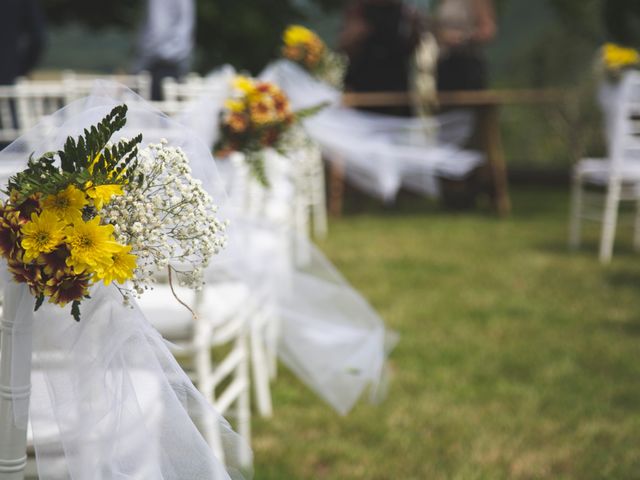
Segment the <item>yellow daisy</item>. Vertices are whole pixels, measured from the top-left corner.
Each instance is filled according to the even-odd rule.
[[[245,108],[245,103],[240,100],[233,99],[229,99],[225,101],[225,108],[232,112],[239,113],[237,112],[242,112]]]
[[[25,251],[24,258],[24,262],[28,263],[35,259],[42,253],[50,253],[59,245],[64,241],[65,235],[64,230],[66,226],[65,222],[60,220],[57,214],[52,211],[44,210],[39,215],[34,212],[31,216],[31,220],[23,225],[20,230],[22,235],[21,246]]]
[[[243,76],[236,76],[233,82],[233,87],[248,96],[255,92],[255,83],[249,77]]]
[[[623,47],[612,43],[606,43],[603,48],[603,55],[605,63],[608,69],[617,70],[630,66],[640,64],[640,55],[638,51],[632,48]]]
[[[62,220],[68,223],[72,223],[82,218],[82,210],[87,203],[84,193],[73,185],[68,185],[67,188],[54,195],[50,195],[43,200],[42,205],[44,210],[52,211]]]
[[[291,46],[299,44],[304,44],[319,40],[317,36],[314,32],[309,29],[299,25],[290,25],[285,31],[283,35],[283,40],[286,45]]]
[[[112,254],[112,262],[108,265],[102,267],[97,270],[96,277],[101,280],[107,285],[114,281],[120,283],[124,283],[131,278],[136,267],[136,255],[130,254],[131,246],[123,245],[119,245],[119,250]]]
[[[73,268],[74,272],[78,274],[88,271],[92,273],[112,263],[112,255],[118,251],[121,247],[113,238],[114,225],[100,225],[100,216],[96,216],[91,220],[87,222],[81,221],[73,224],[65,229],[66,239],[65,239],[70,251],[70,254],[66,261],[67,265]]]
[[[92,200],[95,207],[98,211],[102,209],[104,205],[108,204],[114,196],[123,195],[123,190],[121,185],[105,185],[93,186],[92,182],[88,182],[85,186],[87,188],[85,192],[88,197]]]

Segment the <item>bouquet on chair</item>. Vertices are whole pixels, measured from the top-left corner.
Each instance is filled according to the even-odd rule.
[[[318,79],[338,89],[342,89],[347,63],[346,57],[330,50],[318,35],[311,30],[299,25],[289,25],[283,33],[283,42],[282,53],[283,57],[298,64]]]
[[[606,76],[611,80],[618,81],[625,70],[640,67],[640,54],[636,49],[622,46],[612,43],[607,43],[601,48],[600,57],[600,64]]]
[[[289,135],[293,126],[302,120],[318,112],[325,105],[320,105],[295,112],[292,111],[288,98],[280,88],[272,83],[253,79],[248,77],[238,76],[233,80],[233,95],[226,100],[221,116],[220,137],[214,148],[216,155],[223,158],[234,152],[240,152],[244,154],[251,172],[264,187],[269,185],[264,163],[264,150],[270,148],[285,153],[291,140]]]
[[[71,302],[71,314],[80,321],[80,303],[90,295],[90,288],[94,283],[115,284],[127,304],[131,296],[140,295],[153,281],[153,275],[159,269],[170,268],[176,262],[186,267],[178,273],[181,282],[197,288],[202,282],[202,269],[224,244],[224,226],[216,217],[212,200],[197,180],[191,177],[187,158],[181,150],[162,143],[139,148],[143,135],[110,143],[111,136],[126,124],[127,105],[116,106],[99,124],[89,128],[77,139],[68,137],[63,149],[30,159],[27,168],[10,178],[5,192],[9,198],[0,206],[0,254],[6,259],[10,273],[16,282],[27,284],[38,309],[45,300],[63,307]]]

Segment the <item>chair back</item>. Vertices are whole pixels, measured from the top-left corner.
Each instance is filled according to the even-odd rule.
[[[620,93],[617,99],[617,104],[614,108],[612,139],[609,153],[612,164],[612,177],[616,180],[624,171],[637,168],[640,175],[640,72],[634,71],[629,71],[621,78]]]
[[[0,86],[0,143],[9,143],[19,137],[20,131],[17,115],[15,99],[15,86],[10,85],[8,86]]]
[[[66,91],[62,83],[58,82],[19,80],[14,89],[18,125],[22,133],[38,124],[43,118],[56,112],[67,104],[67,98]]]
[[[203,77],[193,73],[189,74],[180,82],[170,77],[164,78],[162,82],[163,94],[164,101],[189,102],[203,98],[210,97],[228,89],[230,84],[231,73],[226,70],[223,70],[211,76]]]
[[[62,82],[67,92],[67,96],[68,102],[87,96],[91,94],[96,80],[108,80],[125,86],[146,100],[151,100],[151,76],[147,71],[132,75],[124,74],[105,75],[86,73],[80,73],[70,70],[63,71]]]

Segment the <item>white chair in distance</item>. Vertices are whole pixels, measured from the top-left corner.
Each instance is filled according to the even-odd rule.
[[[224,66],[204,77],[196,73],[190,73],[179,81],[170,77],[164,78],[162,82],[163,99],[167,101],[188,102],[199,100],[210,96],[222,90],[226,90],[229,88],[231,79],[235,76],[235,70],[229,66]]]
[[[18,138],[21,132],[17,117],[16,104],[16,95],[15,86],[11,85],[6,86],[0,86],[0,143],[7,144]]]
[[[602,264],[609,263],[612,257],[618,219],[619,205],[621,201],[633,201],[637,204],[634,225],[634,247],[640,250],[640,123],[640,72],[632,71],[626,73],[621,80],[621,91],[614,112],[611,141],[608,148],[610,156],[606,159],[585,158],[578,162],[573,171],[573,183],[572,187],[569,242],[570,247],[576,250],[581,244],[581,221],[585,219],[600,220],[602,224],[599,252],[599,258]],[[604,190],[604,209],[595,213],[586,210],[586,196],[590,193],[586,187],[594,187]]]
[[[47,116],[52,114],[67,104],[67,97],[65,87],[61,82],[53,81],[33,81],[24,79],[20,79],[16,84],[14,89],[17,121],[21,133],[31,128],[40,122]]]
[[[136,93],[146,100],[151,100],[151,75],[147,72],[142,72],[138,74],[109,74],[105,75],[96,73],[81,73],[70,70],[65,70],[62,74],[62,83],[66,91],[68,102],[90,95],[92,91],[96,80],[103,80],[112,81],[124,86]]]

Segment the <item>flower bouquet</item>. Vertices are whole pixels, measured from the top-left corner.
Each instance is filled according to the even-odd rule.
[[[342,89],[347,63],[346,57],[330,50],[318,35],[311,30],[299,25],[289,25],[283,33],[283,40],[282,55],[287,59],[297,63],[318,79],[338,89]]]
[[[253,79],[248,77],[238,76],[233,80],[233,95],[226,100],[221,116],[220,137],[214,148],[216,156],[223,158],[234,152],[240,152],[244,154],[251,172],[263,186],[269,186],[264,163],[264,149],[272,148],[283,154],[287,149],[291,128],[300,121],[318,112],[324,104],[294,112],[292,111],[288,98],[280,88],[272,83]]]
[[[26,284],[34,297],[36,311],[45,300],[63,307],[71,302],[71,314],[80,321],[80,303],[89,297],[92,285],[102,282],[106,285],[114,283],[127,303],[132,295],[140,295],[153,281],[153,275],[161,268],[175,271],[181,282],[196,287],[202,284],[202,268],[224,244],[224,225],[216,219],[214,203],[198,181],[191,177],[187,159],[182,151],[163,142],[140,149],[141,135],[111,143],[111,136],[126,124],[127,105],[116,107],[96,125],[84,130],[84,134],[76,139],[69,137],[61,150],[30,158],[27,168],[9,179],[5,193],[9,196],[0,208],[0,254],[6,259],[9,271],[15,281]],[[179,272],[174,264],[183,266]]]
[[[606,76],[611,80],[617,81],[625,70],[640,67],[640,53],[635,49],[618,45],[613,43],[607,43],[601,48],[600,55],[600,64]]]

